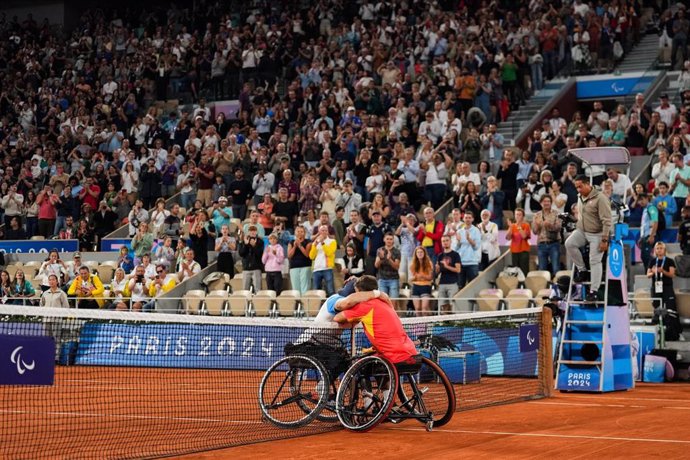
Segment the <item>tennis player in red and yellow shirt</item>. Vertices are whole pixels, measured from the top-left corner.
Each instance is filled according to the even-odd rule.
[[[390,304],[378,298],[374,298],[356,305],[335,315],[334,321],[341,324],[361,322],[366,335],[377,352],[394,364],[414,361],[413,357],[419,354],[411,340],[407,335],[397,314]],[[377,284],[376,278],[369,276],[361,276],[355,285],[356,291],[375,291]]]

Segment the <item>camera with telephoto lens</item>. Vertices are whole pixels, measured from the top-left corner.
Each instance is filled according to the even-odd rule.
[[[571,232],[575,230],[576,226],[577,220],[572,214],[568,213],[558,213],[558,218],[562,221],[562,225],[563,229],[567,232]]]

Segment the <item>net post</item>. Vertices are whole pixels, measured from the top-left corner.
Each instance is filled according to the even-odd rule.
[[[541,343],[540,350],[542,355],[541,358],[542,364],[539,368],[539,378],[542,385],[544,397],[551,397],[554,386],[553,355],[552,336],[552,312],[550,308],[542,308],[541,323],[540,327],[541,331]]]

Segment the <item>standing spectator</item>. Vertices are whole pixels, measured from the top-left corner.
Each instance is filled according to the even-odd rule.
[[[658,185],[659,195],[652,200],[652,204],[662,212],[665,220],[666,228],[671,228],[673,223],[673,219],[676,214],[678,214],[677,205],[675,199],[668,194],[669,190],[668,182],[660,182]]]
[[[229,234],[229,225],[222,225],[220,228],[220,234],[216,239],[214,248],[217,253],[218,251],[217,263],[218,271],[229,274],[231,278],[234,277],[235,271],[235,266],[233,254],[237,249],[237,242],[235,237]]]
[[[139,195],[143,203],[143,207],[146,209],[150,209],[160,196],[161,188],[161,177],[160,172],[156,167],[154,158],[149,158],[146,165],[142,169],[140,177],[140,190]]]
[[[593,110],[590,114],[587,120],[587,125],[590,130],[592,135],[598,140],[601,138],[604,131],[608,126],[609,114],[603,110],[603,104],[599,101],[595,101],[593,104]]]
[[[479,267],[479,271],[486,269],[494,260],[498,258],[500,254],[500,250],[498,242],[498,225],[491,221],[491,212],[485,208],[480,214],[481,222],[478,226],[481,234],[481,259]]]
[[[351,179],[346,179],[343,184],[343,188],[337,200],[336,205],[338,207],[343,207],[344,211],[345,223],[349,225],[351,222],[351,211],[358,211],[361,205],[362,201],[361,195],[353,191],[353,183]]]
[[[591,276],[590,292],[586,296],[587,300],[596,300],[598,291],[602,281],[603,270],[602,265],[603,254],[608,248],[609,236],[612,224],[611,209],[609,201],[604,194],[593,188],[586,176],[581,175],[574,180],[579,194],[579,201],[577,211],[578,217],[576,228],[567,239],[565,243],[566,252],[577,268],[574,278],[574,282],[584,282],[587,278],[587,272],[580,248],[588,245]]]
[[[672,156],[673,163],[675,167],[671,174],[669,182],[672,190],[672,195],[676,201],[679,211],[685,204],[686,197],[689,195],[690,185],[690,166],[684,164],[683,156],[678,153]],[[673,220],[678,220],[679,216],[677,214]]]
[[[212,203],[212,190],[215,174],[215,170],[213,167],[207,154],[202,154],[199,165],[193,170],[197,178],[197,200],[200,200],[205,208],[209,207]]]
[[[400,225],[396,230],[396,234],[400,239],[400,255],[401,253],[399,274],[406,280],[410,280],[410,267],[415,248],[418,244],[416,237],[418,232],[417,225],[417,218],[415,214],[409,213],[409,214],[400,216]]]
[[[643,210],[641,222],[639,245],[642,263],[645,267],[649,266],[649,261],[652,256],[652,251],[655,244],[660,238],[659,223],[659,212],[656,206],[650,202],[649,195],[645,193],[638,194],[638,202]]]
[[[299,195],[300,210],[305,213],[310,209],[316,209],[321,193],[321,188],[318,184],[316,177],[312,174],[307,174],[305,184],[301,187]]]
[[[260,162],[257,174],[253,177],[252,187],[254,191],[254,200],[257,205],[263,200],[266,194],[271,194],[275,180],[274,174],[267,170],[265,162]]]
[[[13,184],[9,186],[7,194],[0,201],[0,205],[4,211],[4,222],[6,228],[10,226],[10,222],[14,217],[18,218],[21,225],[21,217],[24,210],[24,195],[17,193],[17,186]]]
[[[313,240],[310,252],[310,257],[313,261],[312,272],[313,289],[322,289],[322,282],[325,283],[326,290],[328,297],[334,293],[334,282],[333,273],[335,253],[337,248],[337,244],[335,240],[330,238],[328,234],[328,227],[322,224],[319,228],[318,234]]]
[[[529,271],[530,241],[531,232],[529,224],[524,221],[524,210],[518,207],[515,211],[515,221],[508,220],[508,227],[505,238],[511,242],[510,247],[512,258],[512,265],[521,269],[525,277]]]
[[[480,197],[480,204],[482,208],[489,211],[491,215],[491,221],[498,226],[502,226],[505,195],[503,191],[498,189],[496,176],[487,176],[487,192]]]
[[[375,260],[378,256],[378,250],[384,246],[384,236],[392,231],[389,225],[383,221],[383,217],[380,211],[376,210],[372,214],[372,223],[367,230],[366,234],[368,238],[367,251],[367,257],[365,261],[365,269],[367,274],[375,275],[377,267],[375,265]]]
[[[253,192],[251,184],[244,176],[244,170],[240,168],[235,168],[234,179],[229,184],[228,193],[231,198],[233,215],[242,220],[246,217],[247,209]]]
[[[401,259],[400,251],[394,245],[394,237],[393,233],[389,231],[384,235],[383,242],[383,246],[376,251],[376,258],[374,264],[377,273],[379,290],[386,293],[395,302],[399,297],[400,280],[398,271],[400,267]]]
[[[349,244],[345,247],[344,266],[342,271],[345,279],[347,279],[351,276],[361,276],[364,272],[364,263],[362,258],[357,255],[354,245]]]
[[[550,195],[542,195],[540,202],[542,209],[535,214],[532,223],[532,230],[537,237],[538,257],[538,270],[550,270],[553,277],[560,269],[561,224],[561,219],[558,218],[558,213],[552,209],[552,200]]]
[[[518,179],[519,166],[514,160],[513,152],[510,150],[505,150],[503,159],[502,159],[500,168],[497,174],[496,178],[501,181],[501,190],[504,194],[504,204],[503,209],[513,211],[516,205],[516,199],[518,188],[517,177]]]
[[[288,244],[288,252],[287,256],[289,261],[290,276],[291,286],[302,294],[309,290],[311,278],[311,265],[310,252],[312,243],[306,239],[306,233],[304,227],[298,225],[295,229],[295,240]]]
[[[57,214],[55,207],[59,199],[57,195],[53,194],[52,190],[49,185],[46,185],[37,196],[36,201],[39,207],[38,220],[38,233],[48,240],[53,235]]]
[[[447,191],[448,171],[448,167],[452,164],[452,160],[444,150],[442,153],[434,153],[430,162],[424,164],[421,168],[426,170],[426,184],[424,190],[424,199],[435,209],[439,209],[445,200]]]
[[[663,318],[663,325],[665,328],[665,336],[669,341],[679,340],[682,329],[682,325],[679,319],[676,304],[673,280],[676,274],[676,267],[673,259],[666,254],[666,245],[662,242],[657,242],[654,248],[655,257],[646,263],[647,271],[647,277],[652,279],[650,297],[657,299],[662,299],[662,301],[654,300],[654,307],[656,312],[660,308],[664,308],[667,312]],[[659,320],[656,313],[654,321],[658,322]]]
[[[548,81],[556,76],[558,55],[557,57],[557,49],[559,37],[559,33],[557,29],[553,27],[551,21],[545,20],[539,36],[539,41],[541,45],[543,60],[543,67],[545,76]]]
[[[215,228],[212,223],[208,223],[208,216],[206,212],[202,210],[197,213],[197,218],[190,228],[189,235],[191,243],[190,248],[195,254],[194,259],[201,267],[203,270],[208,264],[208,257],[209,239],[211,238],[211,234],[215,234]]]
[[[681,6],[672,22],[672,39],[671,62],[671,70],[675,70],[678,51],[681,51],[682,58],[680,62],[684,62],[688,57],[688,38],[690,34],[690,22],[685,16],[685,5],[681,4]]]
[[[481,234],[479,229],[473,225],[474,217],[471,212],[466,212],[463,216],[464,225],[457,230],[455,237],[455,249],[459,254],[462,267],[459,277],[459,285],[460,289],[477,277],[479,272],[479,266],[481,259]]]
[[[138,227],[136,233],[132,239],[130,245],[135,255],[134,265],[138,265],[145,254],[150,254],[153,245],[154,235],[148,231],[148,223],[144,222],[141,222]]]
[[[438,298],[443,301],[440,307],[442,311],[453,311],[451,300],[459,290],[458,281],[461,271],[461,262],[459,254],[451,248],[451,235],[443,235],[442,240],[443,251],[439,256],[436,265],[436,273],[440,273],[438,289]]]
[[[242,273],[243,281],[243,289],[248,290],[253,286],[255,292],[261,289],[261,273],[263,269],[262,258],[264,246],[263,240],[257,234],[257,227],[254,225],[249,225],[245,235],[239,247],[239,254],[242,258],[242,263],[243,269]]]
[[[420,242],[422,247],[426,250],[433,265],[435,263],[437,255],[442,252],[441,239],[444,232],[444,227],[443,222],[435,220],[434,211],[432,207],[426,207],[423,212],[424,218],[424,222],[418,228],[416,238]]]
[[[434,274],[433,265],[427,251],[419,245],[415,250],[413,258],[410,267],[410,282],[412,286],[411,296],[415,312],[419,317],[431,314],[430,307],[432,285]]]
[[[660,96],[660,105],[653,111],[659,114],[660,121],[661,121],[668,127],[673,127],[675,123],[676,119],[678,115],[678,111],[675,105],[670,103],[668,94],[665,93]]]
[[[282,267],[285,256],[282,246],[278,242],[278,237],[275,233],[271,233],[268,238],[269,242],[268,246],[265,247],[262,257],[262,262],[264,266],[266,277],[267,289],[275,291],[278,296],[282,291],[283,280],[282,273]]]
[[[69,308],[69,304],[67,296],[63,290],[59,288],[58,277],[54,275],[49,275],[48,281],[49,283],[49,288],[42,293],[39,304],[41,307],[58,308]]]
[[[662,182],[670,183],[671,174],[674,169],[674,165],[669,159],[669,153],[665,150],[661,150],[659,153],[659,161],[653,165],[651,175],[656,185]]]

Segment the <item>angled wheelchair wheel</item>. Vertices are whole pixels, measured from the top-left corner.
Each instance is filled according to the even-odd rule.
[[[338,423],[338,418],[336,410],[336,402],[337,392],[340,385],[340,376],[329,375],[330,388],[326,404],[316,417],[316,420],[328,423]]]
[[[367,356],[355,362],[343,376],[336,396],[336,411],[338,418],[343,426],[349,430],[364,432],[373,428],[386,418],[391,409],[397,389],[398,376],[395,367],[386,359],[376,356]]]
[[[419,373],[415,375],[407,374],[400,376],[398,390],[398,412],[406,412],[412,415],[420,422],[426,424],[427,430],[447,424],[453,417],[456,407],[455,391],[444,371],[440,368],[436,362],[424,357]]]
[[[268,369],[262,378],[259,389],[259,403],[263,416],[273,424],[282,428],[295,428],[303,426],[309,423],[318,416],[327,403],[329,394],[329,382],[328,375],[321,363],[306,355],[295,355],[285,357],[279,360]]]

